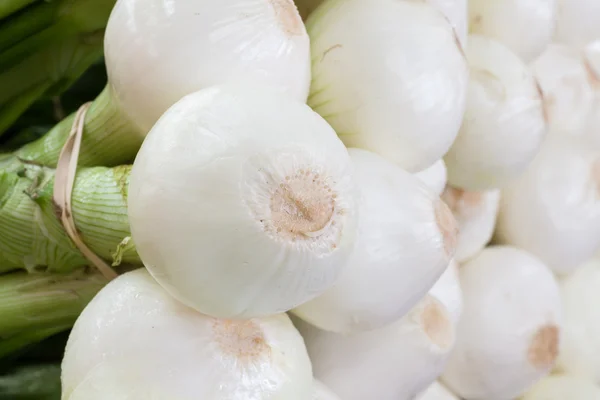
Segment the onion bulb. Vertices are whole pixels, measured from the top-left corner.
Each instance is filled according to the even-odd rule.
[[[464,110],[468,73],[465,59],[452,27],[443,14],[429,4],[390,0],[328,0],[308,18],[307,28],[311,41],[313,79],[308,104],[329,122],[348,147],[362,148],[379,154],[412,173],[430,167],[446,153],[458,132]]]
[[[436,381],[424,392],[414,400],[458,400],[458,398],[453,394],[444,386],[440,383]]]
[[[565,140],[548,140],[528,170],[518,179],[502,192],[500,210],[497,226],[497,238],[499,242],[514,245],[532,253],[542,260],[557,273],[564,274],[571,272],[594,254],[600,246],[600,151],[595,151]]]
[[[465,47],[466,43],[468,30],[467,21],[468,17],[467,0],[407,0],[410,1],[421,2],[423,1],[435,7],[444,14],[444,15],[450,22],[453,27],[458,38],[462,46]]]
[[[284,312],[319,295],[333,284],[353,249],[356,227],[355,190],[348,152],[329,125],[306,105],[262,87],[231,84],[212,88],[186,96],[163,115],[146,138],[133,166],[130,179],[128,206],[133,239],[142,260],[153,276],[174,296],[187,305],[207,315],[225,318],[247,318]]]
[[[415,174],[422,182],[436,193],[436,194],[441,195],[447,183],[447,170],[444,160],[440,159],[431,166]]]
[[[585,133],[585,128],[593,105],[594,95],[593,89],[589,79],[589,72],[581,52],[563,45],[551,44],[543,54],[532,63],[531,67],[544,96],[544,101],[549,124],[550,135],[557,136],[578,137]]]
[[[112,12],[106,28],[104,49],[109,80],[117,101],[128,116],[145,135],[164,111],[183,96],[200,89],[234,80],[251,81],[269,85],[301,101],[306,100],[310,83],[310,50],[309,39],[301,19],[292,0],[207,0],[185,1],[150,0],[118,0]]]
[[[600,399],[600,387],[592,381],[577,376],[565,375],[550,375],[537,382],[520,400],[596,400]]]
[[[500,198],[500,190],[494,190],[478,192],[468,191],[447,186],[441,197],[444,202],[449,206],[457,222],[459,234],[455,259],[460,263],[464,262],[478,253],[489,243],[492,238],[499,208]]]
[[[448,311],[453,322],[457,324],[462,313],[463,307],[462,291],[460,285],[458,263],[453,260],[440,278],[430,290],[428,294],[434,297],[443,304]]]
[[[531,61],[540,54],[551,41],[556,17],[557,0],[468,0],[469,12],[469,29],[471,33],[479,34],[493,38],[503,43],[526,62]]]
[[[501,187],[523,172],[538,151],[547,130],[543,100],[538,86],[528,67],[521,59],[498,41],[478,35],[470,35],[466,53],[470,69],[469,87],[465,115],[458,136],[444,159],[448,169],[448,181],[451,185],[471,190],[483,190]]]
[[[515,248],[499,246],[486,248],[473,259],[461,266],[460,280],[464,301],[464,308],[458,327],[456,344],[443,375],[443,382],[458,396],[468,399],[504,400],[517,397],[536,381],[548,373],[554,364],[559,348],[561,309],[559,287],[552,273],[542,262],[525,252]]]
[[[592,41],[600,38],[600,3],[596,0],[558,0],[558,6],[555,37],[554,41],[566,44],[573,47],[581,47]]]
[[[315,380],[314,383],[314,392],[315,390],[314,400],[340,400],[338,396],[335,394],[327,387],[324,384],[317,380]]]
[[[293,311],[297,316],[324,330],[345,333],[375,329],[391,323],[401,318],[427,293],[447,267],[454,253],[457,232],[455,222],[451,212],[443,202],[414,176],[375,154],[360,149],[349,149],[361,198],[358,212],[360,217],[354,251],[336,284],[317,298],[302,305]]]
[[[598,317],[598,310],[596,301],[600,299],[600,258],[596,258],[587,262],[573,273],[561,280],[561,290],[564,312],[563,344],[557,365],[557,370],[587,377],[594,382],[600,382],[600,321]]]
[[[62,364],[62,400],[149,399],[158,400],[193,399],[230,400],[244,393],[244,398],[271,400],[305,400],[311,397],[313,389],[312,368],[302,339],[286,314],[243,321],[221,320],[202,315],[176,301],[154,281],[144,268],[119,276],[106,286],[89,304],[78,319],[70,335]]]
[[[345,335],[323,331],[304,322],[293,319],[296,325],[303,336],[311,359],[315,376],[345,400],[363,400],[367,399],[388,400],[408,400],[425,390],[440,374],[454,342],[454,325],[448,312],[442,304],[431,296],[427,296],[402,319],[381,329],[365,332]]]

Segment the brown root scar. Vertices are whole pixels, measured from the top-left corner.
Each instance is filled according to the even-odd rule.
[[[550,324],[542,327],[535,333],[530,343],[528,351],[528,362],[534,367],[538,369],[546,369],[552,366],[557,358],[559,347],[559,329],[556,325]]]
[[[441,200],[437,200],[434,206],[434,209],[437,226],[442,234],[445,253],[448,258],[452,258],[456,250],[458,238],[458,225],[448,205]]]
[[[270,355],[271,349],[267,343],[262,329],[254,320],[227,320],[215,319],[213,323],[213,332],[216,342],[222,351],[228,355],[244,361],[252,361]]]
[[[303,22],[298,10],[293,0],[267,0],[271,5],[276,15],[281,28],[291,36],[299,36],[304,34],[305,30]]]
[[[430,297],[426,297],[426,302],[420,314],[420,324],[423,330],[432,342],[440,348],[445,350],[450,348],[452,346],[454,339],[454,328],[446,309],[442,304]]]

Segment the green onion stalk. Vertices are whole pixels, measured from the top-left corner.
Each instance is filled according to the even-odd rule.
[[[56,334],[70,329],[83,309],[108,281],[97,271],[91,268],[81,268],[65,274],[47,272],[31,273],[21,271],[0,275],[0,359],[9,356],[22,349]]]
[[[0,95],[0,135],[8,129],[14,121],[40,97],[58,95],[71,85],[87,68],[102,57],[104,29],[115,0],[66,0],[44,1],[3,0],[0,10]]]

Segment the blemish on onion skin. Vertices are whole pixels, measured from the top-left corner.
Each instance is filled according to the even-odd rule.
[[[282,29],[291,36],[300,36],[305,34],[304,24],[296,6],[293,0],[267,0],[271,5],[276,15]]]
[[[445,253],[448,258],[452,258],[456,250],[458,239],[458,225],[449,207],[442,200],[437,200],[434,207],[436,222],[439,229],[442,234]]]
[[[536,332],[531,341],[528,351],[528,360],[531,365],[539,369],[546,369],[552,366],[557,358],[559,347],[559,328],[555,325],[551,324],[542,327]]]
[[[336,44],[328,48],[323,54],[321,58],[321,63],[325,58],[332,50],[338,49],[344,47],[340,44]]]
[[[549,112],[548,110],[549,106],[547,103],[547,101],[542,89],[541,86],[537,80],[538,79],[534,79],[535,84],[537,92],[541,100],[544,120],[547,126],[549,123]]]
[[[213,332],[215,341],[223,352],[223,353],[243,361],[251,362],[270,355],[271,351],[271,347],[266,343],[266,339],[263,331],[257,323],[251,320],[240,321],[234,320],[225,320],[215,319],[213,323]]]
[[[433,343],[442,349],[449,349],[452,345],[454,339],[453,325],[444,307],[439,303],[428,297],[425,301],[427,302],[420,313],[420,325],[425,333]]]

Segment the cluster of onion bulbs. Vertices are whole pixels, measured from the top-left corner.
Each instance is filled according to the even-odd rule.
[[[122,275],[107,285],[84,310],[70,335],[62,366],[63,400],[335,400],[507,400],[600,399],[600,316],[594,306],[600,295],[600,241],[600,4],[595,0],[426,0],[131,0],[118,0],[106,28],[105,51],[111,96],[145,138],[132,169],[127,196],[132,237],[145,267]]]

